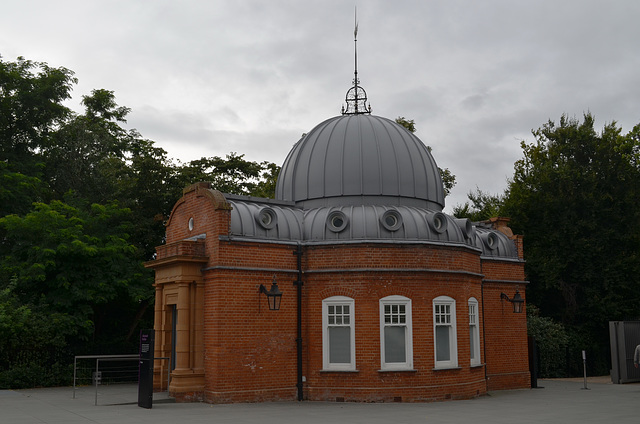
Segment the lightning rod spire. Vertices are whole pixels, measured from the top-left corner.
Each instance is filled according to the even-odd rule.
[[[342,106],[342,114],[344,115],[371,114],[371,109],[370,104],[367,106],[367,95],[365,90],[359,85],[360,81],[358,77],[357,36],[358,32],[357,7],[354,14],[354,74],[353,85],[347,92],[345,100],[346,102],[346,107]]]

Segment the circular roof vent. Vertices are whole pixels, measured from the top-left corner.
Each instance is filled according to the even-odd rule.
[[[256,221],[262,228],[267,229],[271,229],[275,227],[277,223],[277,216],[275,211],[271,208],[265,207],[255,213],[255,217]]]
[[[328,215],[327,220],[327,225],[330,230],[337,233],[343,231],[347,227],[349,220],[345,213],[341,211],[333,211]]]
[[[395,210],[388,210],[381,216],[380,221],[383,227],[389,231],[396,231],[402,227],[403,222],[401,214]]]

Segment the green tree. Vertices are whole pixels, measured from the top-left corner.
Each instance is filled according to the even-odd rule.
[[[44,63],[30,61],[20,57],[14,62],[4,61],[0,55],[0,216],[12,213],[27,213],[32,202],[45,200],[47,192],[46,185],[42,180],[44,165],[42,160],[41,149],[61,124],[71,115],[71,111],[62,103],[69,98],[72,87],[76,82],[72,71],[65,68],[53,68]]]
[[[566,349],[569,344],[569,337],[566,330],[563,325],[548,317],[540,316],[538,308],[533,305],[527,305],[527,321],[528,335],[533,337],[536,341],[539,355],[539,373],[538,377],[544,378],[555,377],[567,377]]]
[[[178,168],[167,156],[167,152],[150,141],[136,136],[133,141],[129,155],[128,166],[118,175],[118,190],[116,198],[120,199],[121,204],[132,210],[132,222],[136,222],[132,232],[131,239],[141,251],[145,260],[151,260],[155,252],[155,248],[163,242],[165,231],[164,224],[177,200],[181,197],[183,187],[178,174]]]
[[[454,174],[447,168],[442,168],[438,167],[439,172],[443,182],[445,194],[445,197],[449,195],[456,183],[456,178]],[[416,132],[416,128],[414,120],[409,120],[403,117],[397,117],[395,122],[407,129],[409,132],[414,133]],[[427,146],[428,150],[431,152],[431,147]]]
[[[600,134],[594,130],[594,117],[586,113],[583,122],[562,115],[558,126],[552,120],[533,133],[536,139],[534,143],[522,143],[524,157],[516,162],[514,176],[504,200],[503,214],[510,217],[514,232],[523,234],[527,275],[531,283],[527,290],[528,301],[538,306],[542,314],[563,323],[574,334],[580,334],[581,343],[590,343],[598,358],[600,371],[607,371],[607,321],[612,320],[638,319],[640,315],[640,215],[640,180],[638,127],[625,136],[615,123],[607,124]]]
[[[224,192],[273,198],[279,167],[271,163],[246,161],[242,155],[232,153],[225,158],[204,158],[184,164],[174,163],[163,149],[143,137],[134,129],[125,129],[129,108],[118,105],[113,91],[99,89],[82,98],[83,114],[76,114],[64,105],[77,81],[69,70],[19,58],[14,62],[0,61],[0,341],[0,387],[63,384],[69,373],[69,355],[89,353],[122,353],[136,349],[134,336],[141,320],[152,326],[153,274],[141,264],[153,257],[156,247],[164,242],[164,224],[185,186],[198,181],[208,181]]]
[[[133,325],[119,320],[124,317],[112,316],[108,312],[108,306],[123,302],[136,304],[153,296],[149,273],[144,269],[138,250],[129,240],[131,212],[114,204],[102,205],[82,205],[82,200],[70,200],[81,205],[77,207],[56,200],[48,204],[37,204],[35,209],[23,217],[11,215],[0,218],[1,251],[3,260],[0,264],[0,282],[13,281],[12,290],[20,304],[52,315],[56,314],[72,324],[64,326],[70,333],[60,332],[78,341],[99,338],[101,329],[95,324],[104,322],[108,314],[112,320],[111,325]]]
[[[277,179],[281,169],[281,167],[273,163],[264,161],[261,164],[262,169],[260,177],[254,188],[248,195],[259,197],[268,198],[275,198],[275,194]]]
[[[503,195],[495,195],[481,191],[477,186],[475,191],[469,192],[467,196],[469,200],[462,205],[456,205],[453,209],[453,215],[457,218],[467,218],[474,222],[483,221],[493,217],[501,216],[501,212],[503,201]]]
[[[46,188],[43,183],[38,177],[25,175],[19,172],[10,171],[10,164],[4,161],[0,161],[0,216],[14,213],[21,214],[27,213],[31,208],[33,202],[42,200],[46,195]]]
[[[73,331],[73,325],[66,316],[34,308],[24,304],[20,301],[15,293],[15,278],[8,286],[0,290],[0,389],[10,389],[48,385],[69,385],[71,368],[69,359],[72,354],[68,349],[67,340],[67,335]]]
[[[409,120],[404,117],[399,117],[395,119],[396,123],[402,126],[412,133],[415,133],[416,131],[415,121],[413,120]]]
[[[116,105],[114,92],[106,90],[93,90],[91,96],[84,96],[82,102],[86,107],[85,115],[71,115],[49,139],[47,144],[42,147],[42,154],[45,165],[45,179],[52,189],[54,198],[61,199],[69,190],[93,202],[104,203],[113,199],[118,195],[118,186],[121,178],[127,175],[127,158],[138,134],[134,131],[128,132],[119,125],[126,122],[125,118],[130,109]]]
[[[181,167],[177,171],[177,178],[181,187],[200,181],[211,182],[213,187],[224,193],[265,197],[273,197],[275,193],[275,181],[280,168],[276,165],[268,162],[260,163],[246,160],[243,156],[233,152],[227,155],[225,159],[218,157],[203,158],[191,161]]]
[[[38,162],[37,151],[46,141],[51,132],[72,113],[62,102],[69,99],[73,84],[77,82],[73,76],[73,72],[65,68],[52,68],[45,63],[28,61],[20,57],[14,62],[5,62],[0,55],[0,157],[10,164],[12,171],[33,175],[37,172],[32,168]]]

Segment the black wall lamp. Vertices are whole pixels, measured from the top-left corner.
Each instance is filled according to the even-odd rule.
[[[500,297],[501,297],[502,300],[506,300],[512,303],[513,307],[513,312],[516,313],[521,313],[523,309],[524,300],[521,296],[518,290],[516,290],[516,292],[512,299],[509,298],[505,293],[501,293]]]
[[[279,310],[280,308],[281,300],[282,296],[282,292],[279,290],[275,275],[274,275],[271,288],[267,292],[267,290],[263,284],[260,285],[259,292],[264,293],[267,297],[269,306],[269,310]]]

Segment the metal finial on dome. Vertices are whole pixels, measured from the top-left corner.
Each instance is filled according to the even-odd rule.
[[[357,64],[357,35],[358,29],[357,14],[356,12],[354,35],[354,54],[355,60],[353,86],[346,93],[346,107],[342,107],[342,115],[365,114],[371,114],[371,109],[370,104],[367,106],[367,96],[366,92],[359,84],[360,82],[358,77]]]

